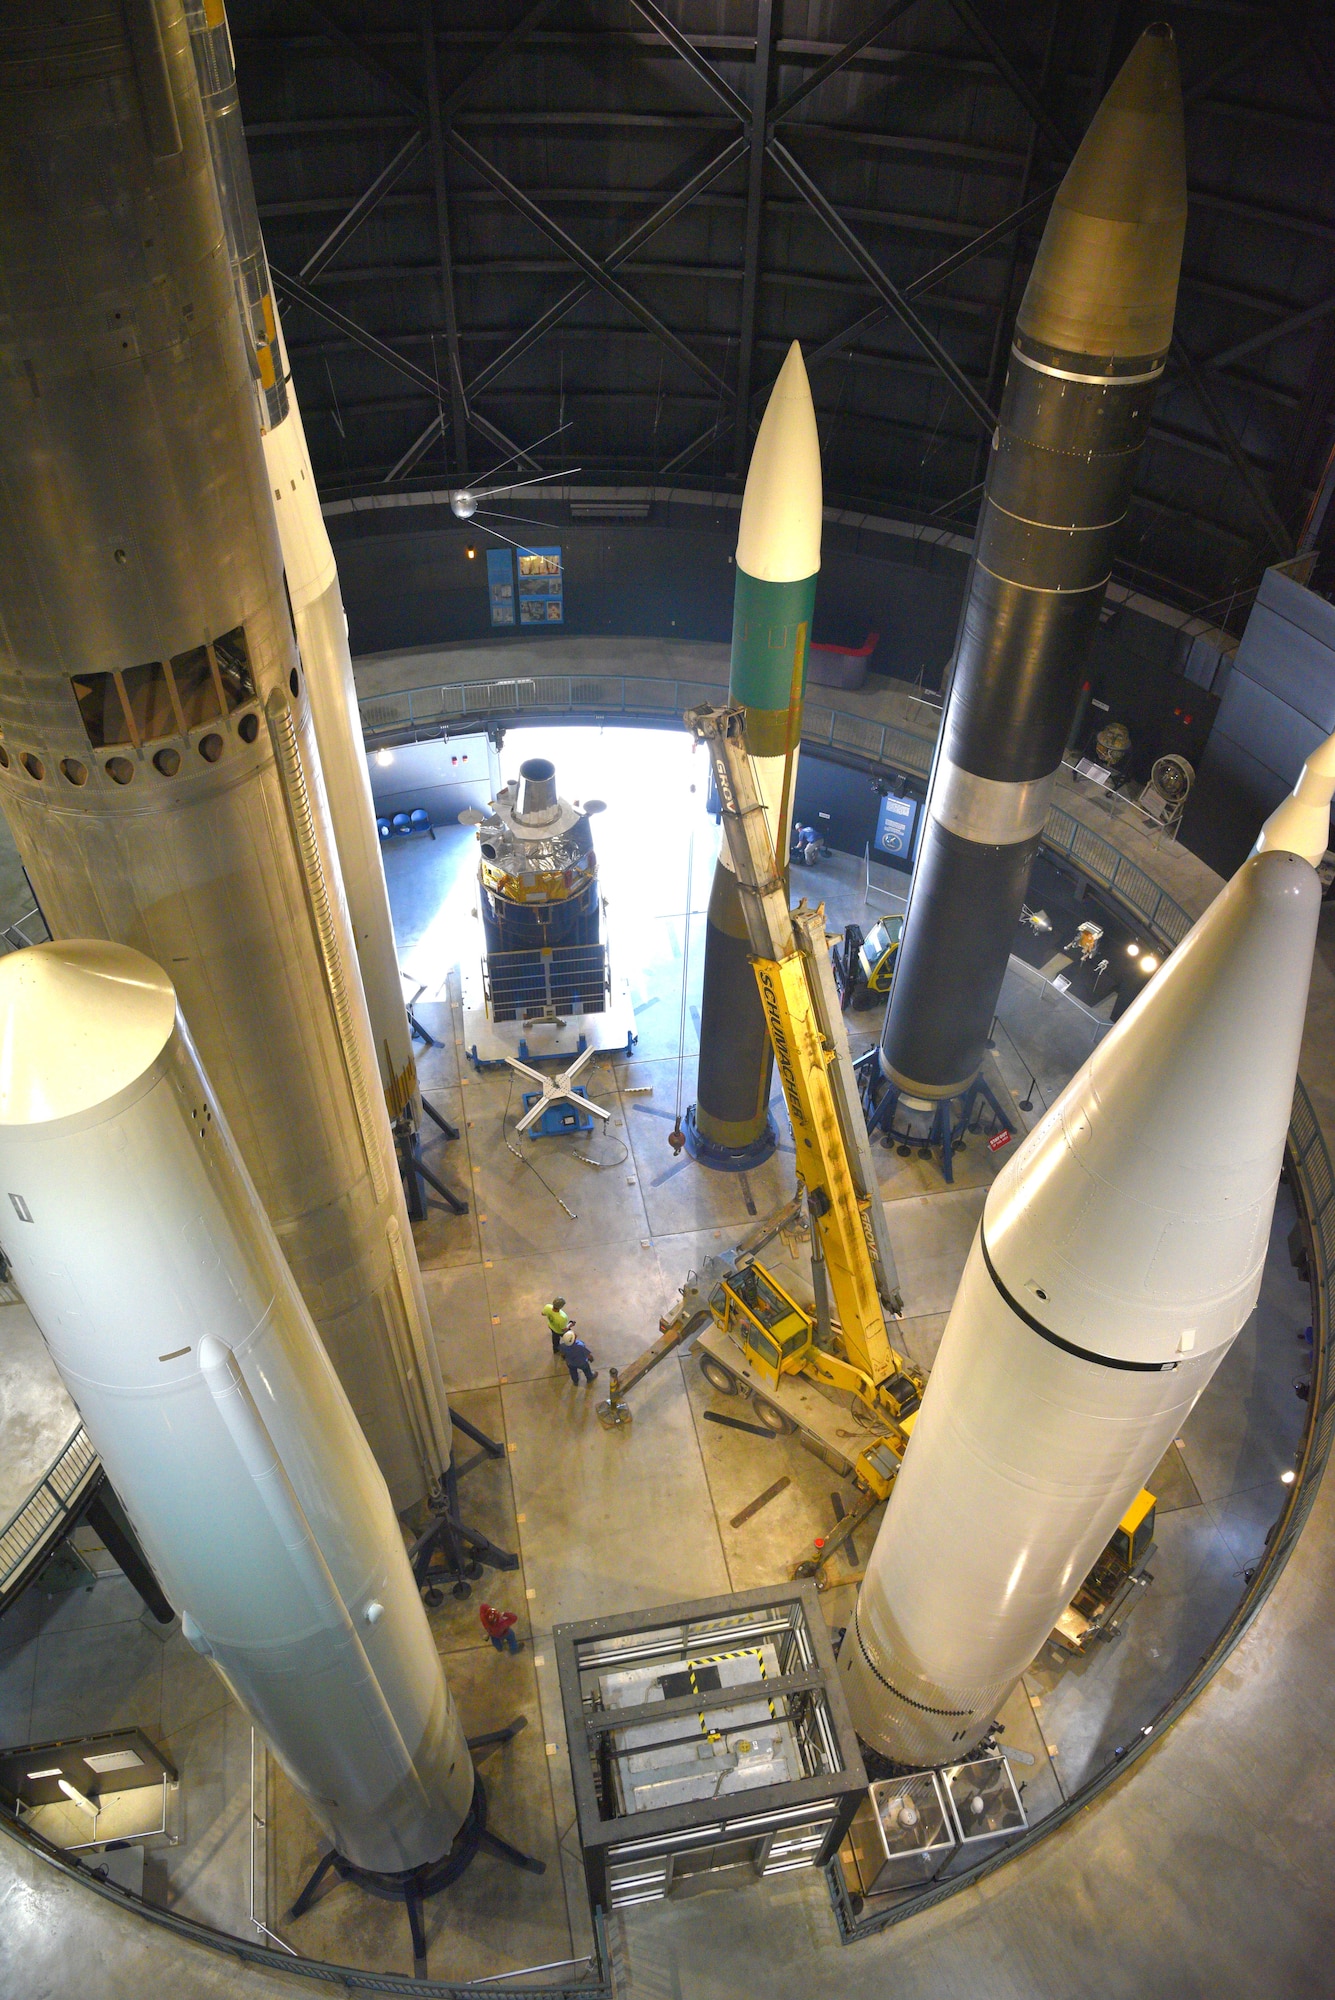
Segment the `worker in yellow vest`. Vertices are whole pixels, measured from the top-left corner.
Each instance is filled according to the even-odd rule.
[[[540,1309],[550,1331],[553,1356],[560,1356],[562,1336],[576,1323],[565,1312],[566,1301],[563,1296],[557,1295]]]

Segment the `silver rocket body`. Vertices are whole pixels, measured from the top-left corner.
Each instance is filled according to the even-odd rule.
[[[4,1189],[0,1236],[37,1323],[188,1638],[214,1665],[268,1742],[339,1852],[379,1872],[415,1867],[445,1853],[472,1800],[472,1762],[411,1574],[388,1490],[286,1265],[179,1014],[171,981],[140,954],[110,943],[44,944],[0,961],[0,1180]]]
[[[28,30],[26,56],[0,72],[0,270],[11,362],[0,390],[0,803],[55,935],[104,937],[133,945],[169,969],[192,1033],[289,1264],[400,1507],[426,1494],[449,1459],[449,1421],[377,1077],[378,1067],[344,901],[255,413],[252,347],[240,321],[185,21],[171,4],[153,11],[161,36],[131,40],[120,16],[79,1]]]
[[[1292,1099],[1320,901],[1319,881],[1309,858],[1278,846],[1251,857],[1085,1065],[992,1186],[840,1657],[857,1733],[899,1763],[946,1762],[979,1742],[1251,1314],[1259,1293]]]
[[[415,1063],[380,852],[337,567],[323,518],[284,347],[255,200],[239,105],[228,28],[221,6],[186,0],[186,12],[254,391],[290,603],[303,667],[336,849],[386,1106],[392,1120],[407,1112],[415,1129],[421,1118]]]

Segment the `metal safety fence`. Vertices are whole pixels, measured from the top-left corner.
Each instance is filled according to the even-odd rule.
[[[594,721],[610,716],[658,721],[675,720],[691,707],[725,698],[722,682],[616,675],[545,675],[439,684],[361,699],[360,712],[367,745],[437,736],[443,727],[482,726],[488,721],[585,715]],[[1044,837],[1046,847],[1110,893],[1169,949],[1184,938],[1194,919],[1143,870],[1117,847],[1058,805],[1050,810]],[[802,744],[809,749],[824,750],[891,772],[926,778],[930,772],[941,713],[926,701],[917,704],[935,719],[929,732],[864,717],[811,701],[803,712]]]
[[[90,1485],[99,1470],[99,1459],[81,1423],[71,1434],[49,1469],[0,1532],[0,1611],[30,1578],[34,1564],[44,1559],[87,1496]]]

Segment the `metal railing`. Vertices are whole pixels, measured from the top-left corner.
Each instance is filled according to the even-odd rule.
[[[0,953],[20,950],[47,940],[52,936],[42,912],[35,905],[31,909],[23,913],[12,922],[0,929]]]
[[[47,1552],[84,1499],[88,1487],[99,1468],[99,1458],[81,1423],[66,1441],[56,1459],[0,1533],[0,1608],[15,1594],[36,1561]]]
[[[724,698],[723,683],[623,675],[541,675],[526,677],[446,683],[361,699],[359,706],[367,745],[437,734],[442,726],[499,718],[587,714],[594,718],[611,715],[662,720],[681,716],[688,708]],[[1191,927],[1193,918],[1121,850],[1059,806],[1050,809],[1044,844],[1110,893],[1161,943],[1173,948]],[[937,736],[810,702],[803,711],[803,746],[841,752],[885,769],[926,778],[931,769]]]
[[[1295,1467],[1295,1479],[1246,1590],[1214,1642],[1186,1682],[1133,1737],[1130,1743],[1033,1828],[987,1859],[872,1916],[856,1914],[838,1860],[827,1869],[827,1881],[841,1938],[848,1944],[885,1931],[972,1885],[1064,1827],[1153,1747],[1210,1683],[1249,1629],[1283,1570],[1311,1511],[1335,1436],[1335,1384],[1332,1366],[1332,1299],[1335,1295],[1335,1179],[1327,1146],[1302,1080],[1296,1083],[1286,1154],[1288,1176],[1307,1238],[1313,1317],[1313,1356],[1307,1420]]]
[[[614,2000],[606,1936],[600,1912],[593,1911],[594,1944],[588,1956],[461,1981],[445,1981],[366,1969],[283,1952],[215,1929],[201,1921],[141,1900],[129,1891],[97,1877],[40,1834],[0,1806],[0,1840],[6,1836],[40,1855],[45,1863],[84,1891],[122,1909],[130,1906],[138,1919],[195,1947],[203,1947],[221,1958],[271,1971],[282,1979],[281,1992],[290,1993],[293,1978],[309,1980],[312,1989],[347,1995],[365,1992],[409,1997],[413,2000],[475,2000],[479,1990],[504,1994],[508,2000]],[[544,1984],[529,1983],[533,1972],[570,1967],[567,1978]],[[188,1977],[189,1961],[180,1960],[175,1970]],[[118,1942],[115,1932],[106,1932],[104,1943]]]
[[[1050,852],[1069,860],[1089,879],[1110,892],[1161,943],[1171,948],[1181,942],[1195,921],[1187,911],[1154,882],[1144,869],[1127,858],[1113,843],[1098,835],[1060,807],[1053,806],[1049,811],[1042,842]]]

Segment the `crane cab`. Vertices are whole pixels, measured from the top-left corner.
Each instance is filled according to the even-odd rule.
[[[897,915],[880,919],[866,935],[859,952],[859,968],[869,994],[882,996],[889,994],[903,930],[904,918]]]
[[[780,1375],[800,1372],[814,1338],[814,1321],[760,1265],[753,1263],[724,1280],[712,1304],[716,1323],[740,1345],[753,1368],[772,1387],[777,1387]]]

